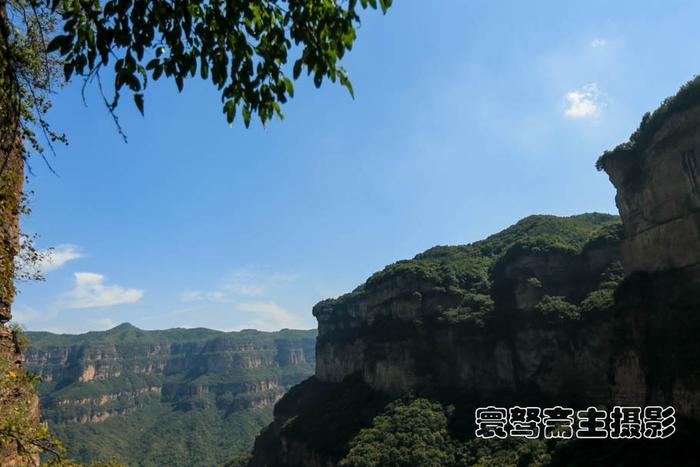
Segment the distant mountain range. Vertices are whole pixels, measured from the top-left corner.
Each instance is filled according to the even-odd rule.
[[[44,377],[39,387],[42,417],[63,441],[73,459],[79,461],[116,458],[130,465],[161,466],[218,465],[238,453],[249,451],[258,432],[272,420],[272,407],[288,388],[314,374],[316,331],[284,330],[277,332],[244,331],[224,332],[200,328],[145,331],[126,323],[107,331],[72,335],[60,335],[44,332],[28,332],[30,343],[25,360],[27,368]]]

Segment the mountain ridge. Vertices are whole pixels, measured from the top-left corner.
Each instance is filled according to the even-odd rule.
[[[313,373],[315,330],[282,330],[275,332],[248,330],[227,332],[202,328],[173,328],[165,330],[142,330],[128,323],[123,323],[109,330],[60,335],[46,332],[26,332],[31,341],[25,353],[25,367],[43,377],[39,387],[42,418],[49,423],[49,429],[59,435],[68,448],[70,457],[81,462],[116,458],[130,465],[212,465],[222,463],[236,454],[250,449],[254,436],[272,417],[272,406],[287,389]]]

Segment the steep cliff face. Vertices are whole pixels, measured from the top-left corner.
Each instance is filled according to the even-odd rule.
[[[390,399],[423,396],[457,408],[448,431],[457,439],[473,436],[473,408],[485,405],[562,405],[583,408],[591,405],[674,406],[679,426],[672,443],[637,444],[571,443],[556,455],[545,454],[550,447],[539,445],[544,465],[568,465],[576,457],[575,465],[616,465],[620,463],[694,465],[685,454],[695,446],[700,415],[700,244],[700,81],[697,77],[645,118],[630,140],[600,157],[597,168],[606,170],[617,190],[616,200],[622,222],[605,215],[586,215],[567,218],[533,216],[483,241],[461,247],[438,247],[384,269],[350,294],[317,304],[313,311],[319,322],[316,376],[293,388],[275,407],[275,421],[257,438],[251,466],[335,466],[348,452],[360,429],[368,427]],[[519,447],[505,443],[490,447],[507,455],[510,463],[532,462],[534,458],[518,458]],[[359,455],[379,455],[387,434],[375,435],[372,450]],[[468,459],[450,465],[473,465],[479,453]],[[468,442],[455,455],[475,447]],[[321,428],[332,425],[333,435]],[[472,453],[487,446],[477,444]]]
[[[21,115],[16,100],[20,94],[16,71],[13,65],[4,60],[0,67],[0,80],[3,84],[0,93],[0,157],[0,250],[0,367],[4,372],[11,371],[15,374],[27,376],[21,365],[21,351],[7,323],[12,317],[11,308],[15,295],[14,279],[15,273],[15,257],[19,250],[19,216],[22,211],[22,196],[25,152],[20,127]],[[5,466],[27,465],[38,460],[38,452],[27,453],[28,449],[23,449],[17,441],[4,433],[20,430],[27,433],[39,430],[37,396],[31,391],[31,385],[17,385],[17,377],[2,374],[0,378],[0,431],[0,458]],[[13,50],[13,46],[8,47],[12,35],[6,8],[4,3],[0,9],[0,49]]]
[[[505,403],[600,404],[609,401],[609,361],[613,323],[612,293],[622,276],[619,248],[622,227],[615,215],[589,214],[571,217],[532,216],[483,241],[456,247],[435,247],[411,259],[388,266],[350,294],[317,304],[312,311],[320,323],[316,347],[316,372],[314,378],[291,390],[275,408],[275,421],[257,441],[253,465],[334,465],[345,452],[349,441],[388,401],[410,393],[466,402],[461,409],[481,403]],[[336,436],[331,439],[318,428],[320,412],[325,413],[325,424],[334,424]],[[349,413],[347,407],[363,408],[364,414]],[[321,403],[323,410],[313,408]]]
[[[186,465],[223,462],[236,453],[249,448],[256,431],[270,421],[272,406],[288,388],[312,374],[314,366],[314,331],[282,331],[274,333],[247,331],[228,333],[203,329],[175,329],[163,331],[143,331],[124,323],[112,330],[73,336],[30,332],[31,344],[26,353],[26,366],[43,377],[40,388],[42,415],[53,431],[60,435],[73,457],[83,461],[117,457],[130,464],[147,465]]]
[[[700,263],[700,170],[700,131],[700,105],[681,113],[669,116],[644,149],[624,152],[615,157],[609,157],[605,169],[617,190],[616,202],[625,227],[626,237],[622,244],[626,272],[643,271],[649,272],[681,268],[697,268]]]
[[[339,382],[351,375],[359,374],[370,388],[396,395],[418,388],[457,388],[481,398],[493,394],[531,393],[532,397],[565,400],[598,394],[595,387],[607,384],[599,374],[597,362],[606,349],[593,343],[599,327],[607,325],[608,316],[579,306],[592,293],[610,291],[619,277],[618,224],[614,217],[594,214],[567,218],[533,216],[484,241],[462,247],[438,247],[421,254],[412,261],[396,263],[370,278],[363,287],[339,299],[319,303],[313,311],[319,322],[316,379],[326,382]],[[553,301],[571,309],[572,316],[559,316],[559,310],[547,310],[546,305]],[[545,233],[567,228],[572,231],[550,238]]]
[[[616,400],[629,404],[659,403],[673,404],[678,413],[696,420],[700,419],[700,347],[697,337],[700,333],[700,319],[697,312],[700,307],[700,172],[698,165],[700,154],[700,79],[696,78],[682,87],[678,94],[666,100],[655,112],[645,115],[639,128],[626,143],[603,155],[597,166],[606,171],[617,190],[616,201],[625,230],[622,251],[624,268],[629,277],[618,292],[619,320],[617,327],[627,332],[620,333],[614,358],[613,392]]]

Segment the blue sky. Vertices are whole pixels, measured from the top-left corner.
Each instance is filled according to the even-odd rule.
[[[344,63],[355,85],[355,101],[341,87],[325,84],[319,91],[303,77],[296,84],[296,96],[284,109],[287,118],[264,127],[227,126],[216,90],[202,81],[188,81],[181,96],[170,81],[151,84],[143,118],[126,99],[119,113],[129,143],[121,141],[94,89],[88,91],[87,108],[81,103],[79,82],[70,84],[55,97],[50,120],[71,139],[51,161],[59,176],[52,175],[39,159],[32,159],[33,214],[22,222],[26,232],[39,234],[38,247],[54,247],[54,262],[45,267],[46,282],[20,284],[14,312],[16,321],[30,329],[74,333],[108,328],[125,321],[146,329],[200,326],[224,330],[316,327],[310,308],[319,300],[347,292],[388,263],[412,256],[436,244],[469,243],[502,229],[532,213],[567,215],[592,211],[615,212],[614,192],[605,175],[593,168],[599,153],[627,139],[643,115],[700,70],[700,4],[691,1],[555,2],[433,1],[398,0],[387,15],[365,12],[356,44]]]

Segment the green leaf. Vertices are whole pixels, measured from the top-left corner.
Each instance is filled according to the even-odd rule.
[[[243,120],[246,127],[246,128],[249,127],[251,117],[250,112],[248,105],[244,105],[242,109]]]
[[[209,64],[207,60],[206,59],[202,57],[200,61],[200,75],[202,79],[206,80],[208,77],[209,68]]]
[[[226,114],[227,121],[229,124],[233,122],[235,118],[236,106],[234,101],[233,100],[229,100],[225,103],[224,107],[224,111]]]
[[[285,88],[290,97],[294,97],[294,89],[292,81],[289,78],[285,77],[283,78],[284,82]]]
[[[303,64],[302,59],[297,59],[299,60],[296,60],[293,66],[293,79],[297,79],[301,73],[302,65]]]
[[[153,80],[157,80],[161,75],[163,71],[164,68],[162,64],[161,64],[154,68],[152,76]]]
[[[64,63],[64,76],[66,81],[69,81],[72,75],[73,71],[74,68],[72,63],[68,62]]]
[[[51,40],[47,46],[47,52],[50,53],[58,50],[62,48],[63,46],[69,39],[67,36],[62,36],[60,35],[55,37]]]
[[[144,115],[144,99],[143,94],[139,93],[135,94],[134,95],[134,101],[137,107],[141,114],[142,115]]]
[[[148,70],[154,69],[159,65],[160,61],[156,58],[149,61],[145,68]]]

